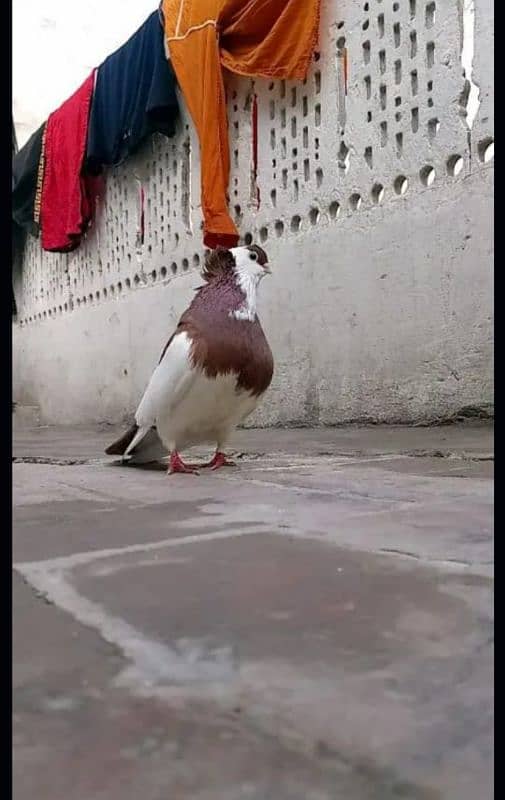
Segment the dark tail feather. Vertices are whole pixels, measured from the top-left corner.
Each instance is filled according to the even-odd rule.
[[[106,454],[111,455],[123,455],[135,436],[138,430],[138,424],[133,424],[128,431],[124,433],[121,437],[109,446],[105,451]]]

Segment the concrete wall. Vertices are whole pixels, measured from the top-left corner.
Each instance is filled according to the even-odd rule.
[[[366,418],[389,422],[448,416],[464,406],[492,403],[492,218],[493,138],[492,7],[489,0],[467,0],[327,1],[323,3],[320,58],[315,61],[306,84],[228,79],[231,162],[231,204],[246,241],[259,241],[269,253],[275,275],[262,284],[260,312],[276,358],[276,375],[270,394],[252,421],[256,424],[321,422],[329,424]],[[183,119],[175,140],[154,139],[138,157],[108,174],[107,191],[94,227],[79,250],[67,257],[43,254],[37,241],[29,241],[21,274],[16,277],[18,320],[14,326],[14,399],[21,405],[39,405],[42,420],[60,423],[114,421],[133,412],[166,339],[199,282],[198,265],[202,257],[198,149],[189,120]],[[257,95],[260,137],[257,177],[252,170],[252,95]],[[137,241],[139,185],[144,186],[146,230],[143,246]]]

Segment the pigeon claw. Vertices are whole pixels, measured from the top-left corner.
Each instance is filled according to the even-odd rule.
[[[236,466],[235,462],[227,458],[225,454],[217,450],[215,454],[211,461],[207,466],[214,471],[222,467],[227,466]]]
[[[167,472],[169,475],[177,473],[198,475],[199,474],[197,470],[194,466],[186,465],[182,460],[180,456],[177,451],[171,452],[168,470]]]

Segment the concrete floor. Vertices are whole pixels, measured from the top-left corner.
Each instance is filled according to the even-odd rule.
[[[483,423],[431,428],[385,427],[301,430],[240,431],[236,438],[238,468],[198,476],[166,476],[162,471],[121,466],[101,454],[116,429],[20,429],[14,433],[14,800],[294,800],[491,800],[493,794],[492,429]]]

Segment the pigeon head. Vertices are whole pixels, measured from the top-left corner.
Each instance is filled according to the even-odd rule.
[[[221,247],[206,252],[202,274],[207,283],[215,279],[229,276],[236,278],[239,282],[244,279],[252,282],[257,285],[263,277],[271,272],[266,252],[256,244],[229,249]]]

